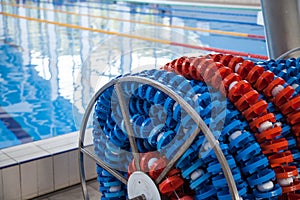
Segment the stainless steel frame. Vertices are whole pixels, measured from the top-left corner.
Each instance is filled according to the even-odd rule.
[[[123,93],[120,84],[124,82],[133,82],[150,85],[160,90],[175,100],[191,117],[198,126],[191,136],[184,143],[174,156],[160,175],[155,181],[158,185],[176,162],[184,153],[192,143],[197,135],[201,130],[212,147],[222,167],[222,169],[228,183],[232,199],[239,200],[240,198],[238,192],[232,173],[225,157],[219,145],[219,142],[215,138],[210,130],[195,110],[180,96],[175,92],[166,86],[154,80],[148,78],[135,76],[126,76],[112,81],[103,86],[92,98],[87,108],[82,121],[79,140],[79,164],[82,189],[85,200],[89,200],[84,170],[83,156],[86,155],[92,158],[98,164],[105,169],[124,184],[127,184],[127,179],[117,171],[111,168],[105,162],[101,160],[94,154],[87,150],[84,144],[85,133],[89,117],[94,107],[94,105],[99,96],[109,87],[114,86],[120,103],[121,109],[125,124],[125,127],[129,137],[131,146],[133,150],[134,160],[139,159],[135,139],[132,134],[132,127],[129,120],[128,109],[125,108]],[[139,164],[137,164],[137,169],[139,168]]]

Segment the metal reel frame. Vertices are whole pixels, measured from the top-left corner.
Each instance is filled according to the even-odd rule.
[[[232,173],[225,157],[220,147],[218,140],[215,139],[212,133],[203,120],[194,109],[192,106],[187,103],[184,99],[171,89],[159,82],[145,77],[133,76],[126,76],[111,81],[98,90],[92,98],[88,105],[83,118],[80,130],[79,141],[79,147],[78,151],[79,155],[79,163],[80,177],[83,194],[85,200],[89,200],[84,169],[84,164],[83,160],[85,154],[91,158],[99,165],[124,184],[127,185],[128,181],[124,176],[117,171],[113,169],[106,163],[88,150],[86,146],[84,146],[84,142],[87,124],[91,113],[98,98],[107,88],[114,86],[117,95],[129,140],[133,155],[137,171],[140,171],[139,156],[139,152],[138,152],[132,126],[130,122],[128,110],[125,105],[123,91],[120,84],[124,82],[135,82],[141,84],[147,84],[160,90],[176,101],[191,117],[197,125],[197,127],[189,138],[188,138],[170,161],[166,167],[155,181],[156,185],[158,185],[170,170],[176,162],[185,152],[190,146],[200,131],[201,130],[213,149],[221,166],[229,187],[232,199],[239,200],[239,195]],[[139,196],[133,199],[143,199],[143,197]]]

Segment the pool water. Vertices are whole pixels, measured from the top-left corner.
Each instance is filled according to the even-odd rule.
[[[264,36],[264,27],[256,24],[258,9],[248,8],[224,8],[212,6],[196,6],[161,5],[118,2],[68,1],[56,0],[51,3],[44,1],[23,1],[0,1],[0,8],[0,149],[76,131],[80,125],[80,121],[91,95],[102,85],[112,78],[120,74],[129,72],[136,68],[141,68],[148,66],[158,67],[178,56],[189,53],[199,53],[210,50],[223,50],[258,55],[265,58],[267,54]]]

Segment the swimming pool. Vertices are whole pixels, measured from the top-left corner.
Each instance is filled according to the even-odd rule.
[[[158,67],[163,63],[173,59],[179,55],[207,51],[225,52],[261,59],[266,58],[267,53],[264,35],[264,27],[256,24],[258,8],[224,8],[204,5],[194,6],[145,4],[117,2],[69,1],[56,0],[51,3],[36,0],[23,2],[5,1],[0,2],[0,100],[0,149],[20,144],[56,136],[78,130],[80,121],[90,97],[97,89],[111,78],[123,73],[131,72],[132,67],[152,66]]]

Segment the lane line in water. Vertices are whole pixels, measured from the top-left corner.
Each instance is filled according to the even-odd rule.
[[[153,16],[170,17],[174,17],[191,20],[198,20],[212,22],[227,23],[236,24],[240,24],[254,26],[260,26],[256,22],[237,21],[233,20],[217,19],[204,18],[194,17],[194,15],[190,16],[186,16],[170,14],[166,13],[155,13],[143,12],[139,11],[139,12],[134,11],[134,14],[147,15]],[[114,12],[125,13],[132,13],[132,11],[125,10],[119,9],[115,9],[99,7],[88,6],[84,6],[76,4],[67,4],[65,3],[61,6],[72,7],[79,7],[95,9],[101,10],[105,10]],[[44,1],[39,0],[39,3],[50,4],[54,5],[53,4],[52,2]]]
[[[34,21],[42,23],[53,24],[59,26],[77,29],[95,32],[106,34],[119,36],[120,37],[124,37],[141,40],[153,42],[170,45],[179,46],[206,51],[211,51],[219,53],[226,53],[240,56],[259,59],[266,60],[268,59],[268,57],[263,55],[249,53],[226,50],[216,48],[199,46],[195,45],[185,44],[174,42],[172,41],[146,37],[128,34],[116,32],[108,31],[100,29],[96,29],[87,27],[80,26],[72,24],[68,24],[57,22],[51,21],[35,18],[23,16],[18,15],[4,12],[0,12],[1,15],[33,21]]]
[[[237,10],[235,9],[244,10],[252,10],[257,11],[261,10],[261,7],[259,5],[255,6],[247,5],[230,5],[222,3],[218,3],[216,4],[212,3],[196,2],[178,1],[157,0],[152,0],[151,3],[154,4],[163,4],[168,5],[187,6],[191,6],[207,8],[211,8],[226,9]],[[138,0],[122,0],[120,1],[130,2],[134,2],[139,3],[142,1]]]
[[[0,4],[7,5],[15,7],[20,7],[38,10],[52,11],[53,12],[61,13],[78,16],[86,16],[94,18],[99,18],[108,20],[112,20],[140,24],[154,26],[164,27],[178,29],[189,30],[194,31],[211,33],[221,35],[226,35],[238,37],[242,37],[254,39],[265,40],[265,36],[252,34],[242,33],[237,32],[225,31],[209,29],[204,29],[186,26],[167,25],[165,24],[157,23],[147,22],[132,20],[123,19],[119,18],[115,18],[103,16],[87,14],[81,14],[74,12],[60,10],[52,9],[37,7],[26,5],[13,4],[2,2],[0,2]]]
[[[18,138],[21,142],[22,143],[32,142],[33,140],[32,138],[21,126],[13,117],[2,108],[0,106],[0,112],[1,116],[0,119],[7,128],[9,130]]]
[[[99,5],[103,8],[106,6],[115,6],[129,8],[127,7],[134,8],[147,9],[151,10],[172,11],[177,11],[189,13],[195,13],[200,14],[198,13],[211,14],[224,15],[235,16],[239,16],[252,18],[256,18],[258,13],[252,14],[237,13],[231,12],[212,11],[204,10],[198,10],[201,9],[201,8],[208,9],[217,9],[233,11],[232,7],[227,7],[226,9],[226,5],[222,5],[225,7],[221,7],[219,6],[223,4],[211,4],[211,6],[203,6],[199,5],[195,6],[200,9],[195,10],[194,6],[192,6],[193,10],[189,9],[172,7],[168,7],[171,5],[176,6],[180,6],[191,7],[188,3],[190,2],[186,2],[182,5],[172,4],[174,2],[166,1],[157,1],[159,2],[155,3],[154,4],[152,0],[151,3],[141,3],[141,1],[126,1],[126,4],[122,4],[125,2],[122,0],[122,3],[120,4],[117,3],[115,4],[111,2],[95,1],[85,1],[85,3],[91,3]],[[262,9],[254,10],[254,11],[250,9],[249,11],[253,12],[257,12],[261,10]],[[236,10],[242,10],[244,11],[248,9],[246,9],[240,8],[236,8]],[[163,5],[163,7],[160,7],[156,5]],[[30,0],[33,1],[34,3],[34,0]],[[152,6],[154,5],[155,7]]]

